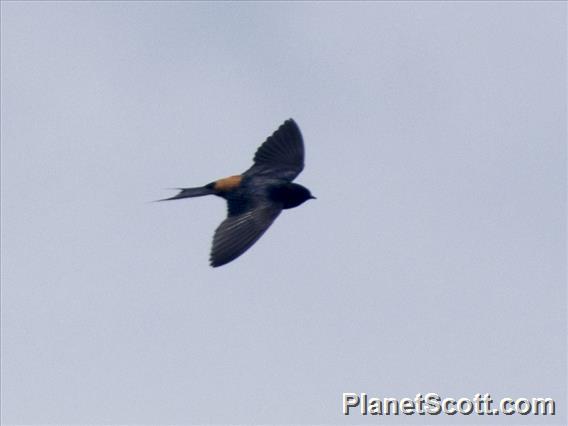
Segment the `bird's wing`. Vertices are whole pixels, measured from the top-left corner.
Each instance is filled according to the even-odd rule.
[[[281,206],[272,203],[264,202],[237,215],[229,215],[219,226],[215,231],[210,258],[210,262],[211,266],[216,267],[223,265],[237,258],[247,250],[260,238],[273,222],[282,210]]]
[[[285,179],[291,182],[304,169],[304,148],[303,139],[299,128],[293,119],[288,119],[259,147],[254,156],[254,165],[244,174],[265,174],[275,178]]]

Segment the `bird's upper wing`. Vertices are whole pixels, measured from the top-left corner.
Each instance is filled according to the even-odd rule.
[[[287,119],[258,149],[254,157],[254,165],[244,174],[265,174],[275,178],[285,179],[291,181],[304,169],[304,148],[303,139],[299,128],[293,119]]]
[[[211,266],[215,267],[223,265],[237,258],[247,250],[260,238],[273,222],[282,210],[281,206],[267,202],[263,202],[236,215],[229,215],[219,226],[215,231],[210,258],[210,262]],[[231,207],[229,203],[229,212],[231,212]]]

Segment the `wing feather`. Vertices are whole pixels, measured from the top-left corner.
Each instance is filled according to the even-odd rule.
[[[219,226],[215,232],[210,259],[211,266],[216,267],[223,265],[237,258],[250,248],[264,233],[270,226],[283,209],[279,207],[266,203],[238,215],[227,217]]]
[[[302,135],[298,126],[292,118],[284,122],[257,150],[254,157],[254,165],[244,174],[268,174],[272,177],[285,179],[291,181],[304,169],[304,147]]]

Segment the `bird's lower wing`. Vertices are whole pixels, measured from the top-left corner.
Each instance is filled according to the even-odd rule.
[[[251,247],[264,233],[270,226],[282,210],[281,208],[270,204],[263,204],[240,214],[235,216],[229,216],[221,223],[215,232],[210,259],[211,266],[216,267],[223,265],[233,260],[238,257]]]

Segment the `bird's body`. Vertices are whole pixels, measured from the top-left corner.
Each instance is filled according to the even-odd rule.
[[[228,201],[228,216],[215,231],[210,259],[211,266],[215,267],[223,265],[235,259],[251,247],[264,233],[283,209],[293,208],[313,197],[308,189],[291,181],[304,169],[304,149],[302,135],[294,120],[288,119],[259,148],[255,154],[253,166],[240,175],[235,175],[220,179],[201,187],[193,188],[181,188],[180,193],[165,200],[171,200],[208,195],[216,195]]]

